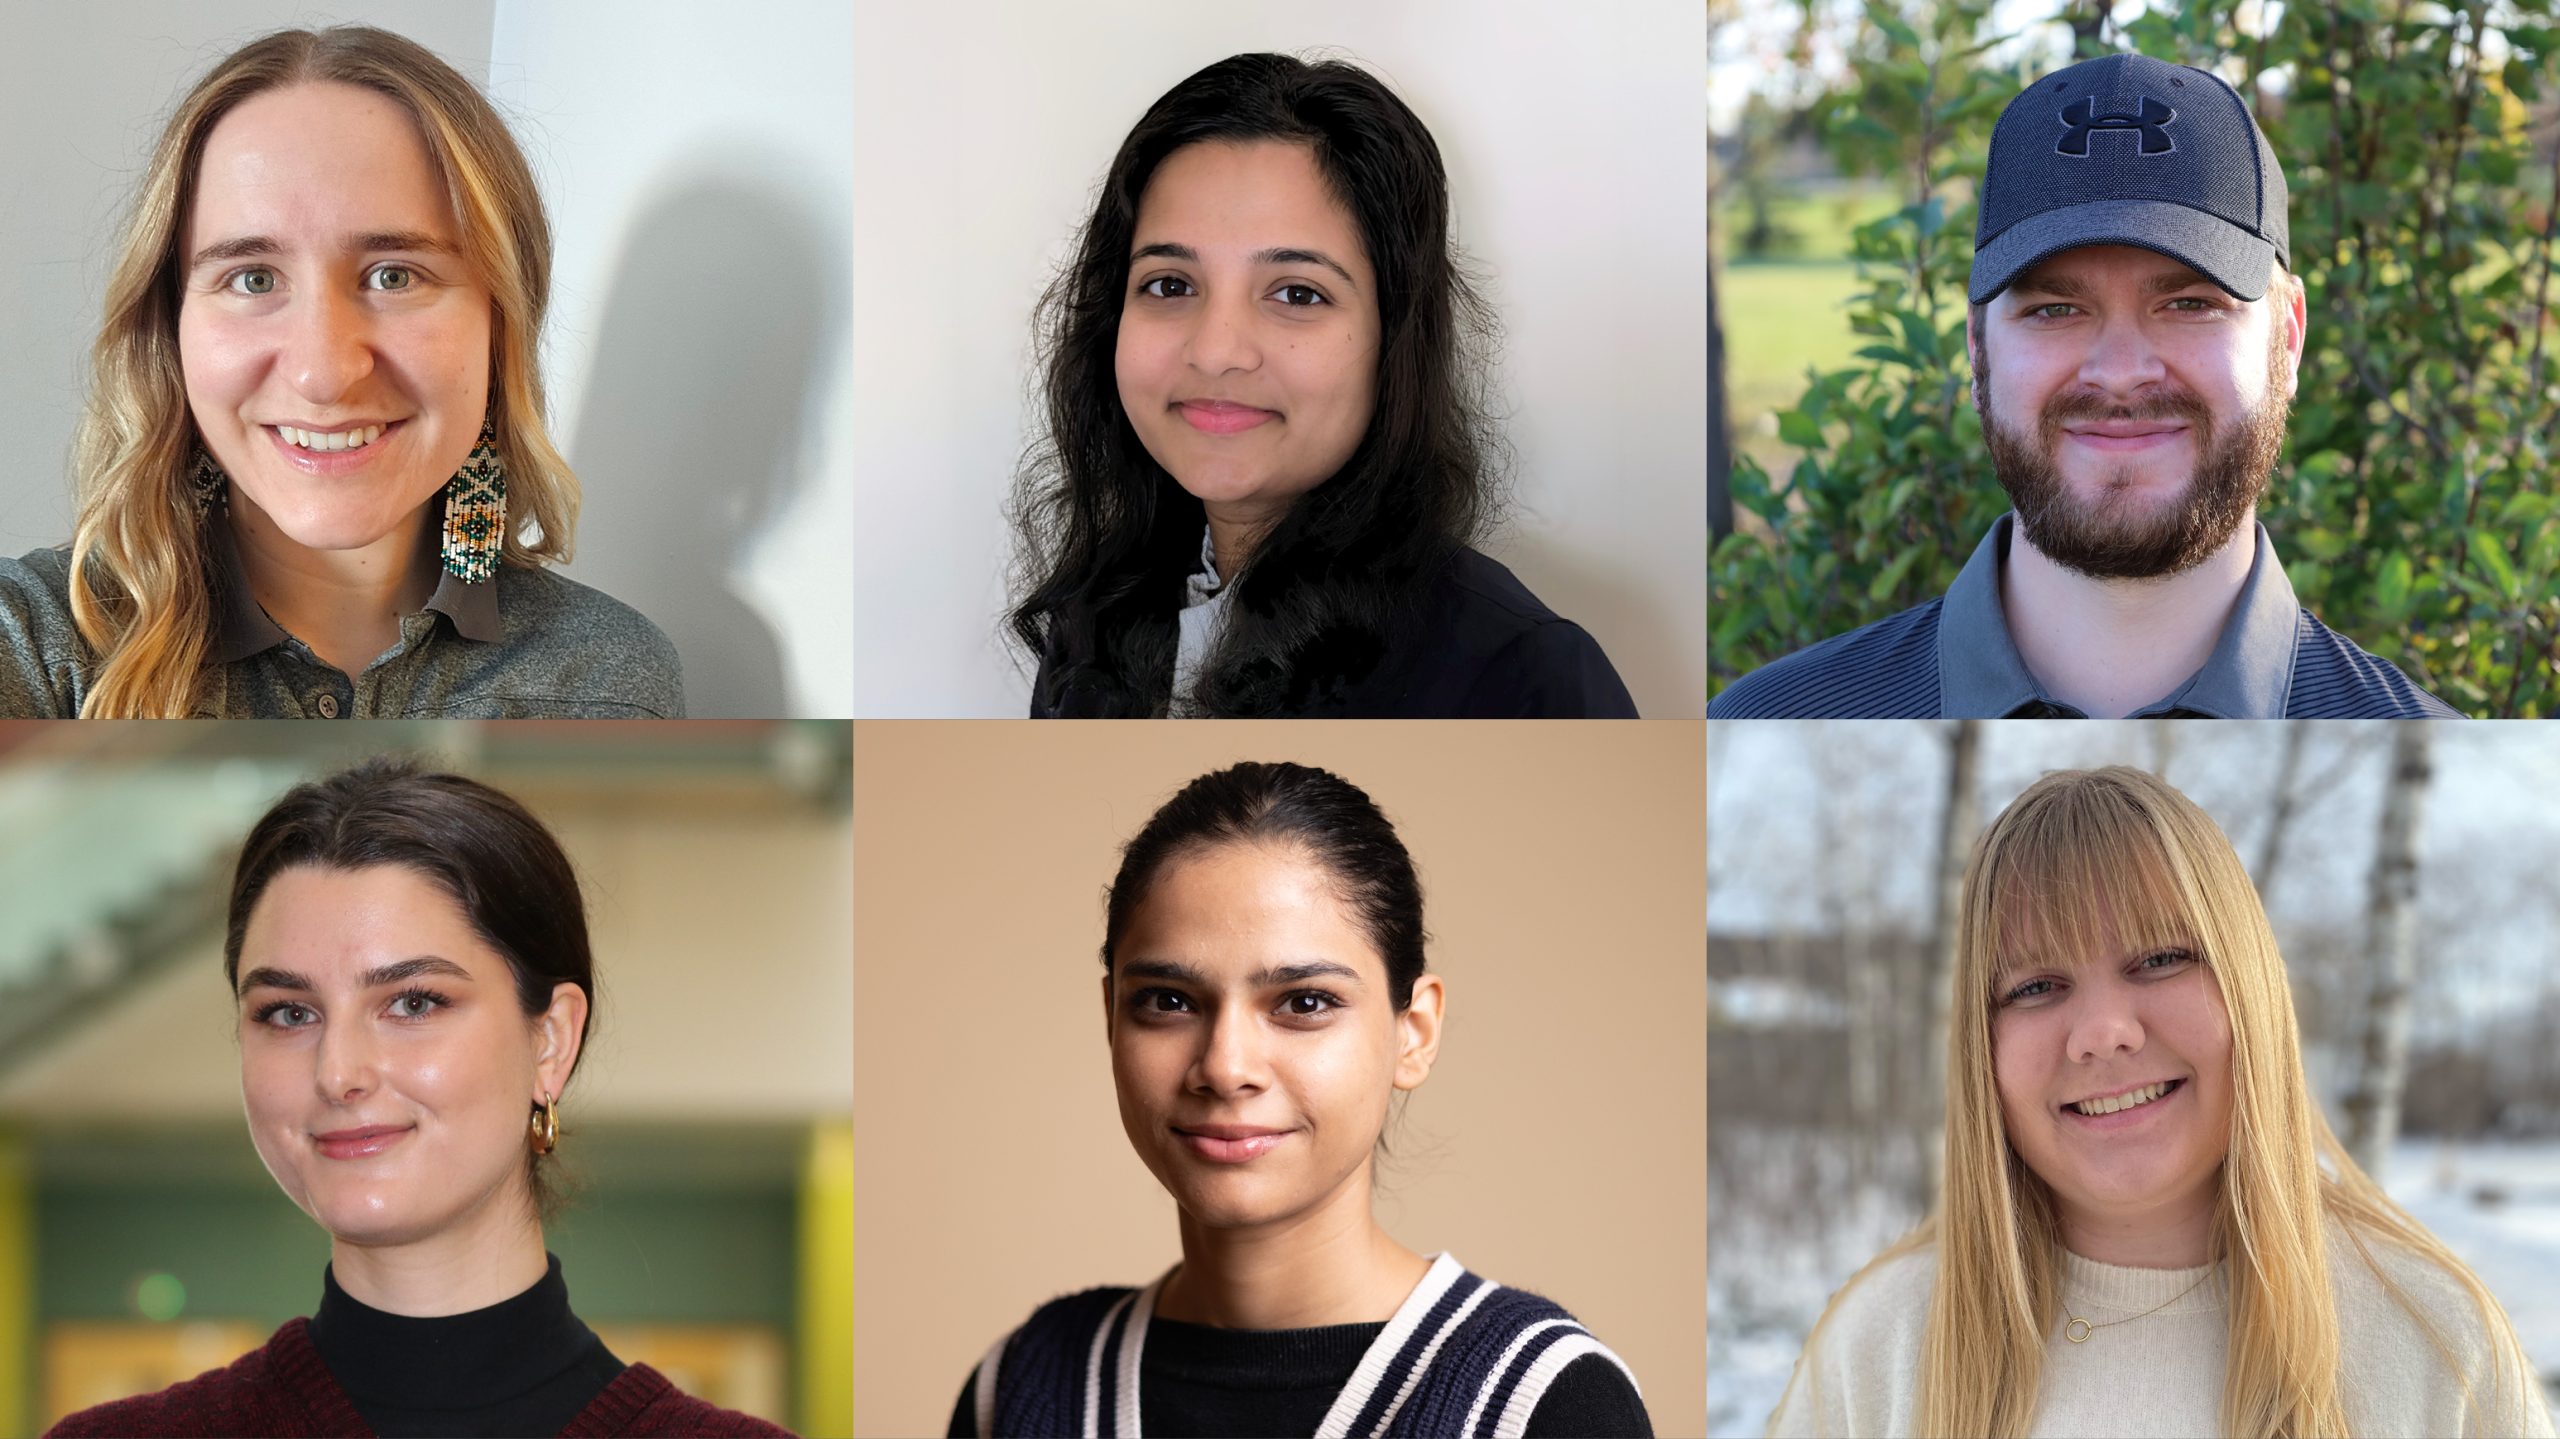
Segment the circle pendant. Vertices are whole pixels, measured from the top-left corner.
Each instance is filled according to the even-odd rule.
[[[2076,1344],[2085,1342],[2092,1330],[2089,1321],[2074,1317],[2069,1320],[2065,1332],[2066,1338],[2071,1342]]]

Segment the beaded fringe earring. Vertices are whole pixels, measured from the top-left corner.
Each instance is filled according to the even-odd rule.
[[[465,584],[486,581],[495,575],[503,550],[506,531],[506,486],[492,422],[486,422],[463,468],[454,475],[445,489],[445,513],[441,550],[443,569]]]
[[[199,447],[187,480],[199,517],[227,509],[227,477],[207,451]]]

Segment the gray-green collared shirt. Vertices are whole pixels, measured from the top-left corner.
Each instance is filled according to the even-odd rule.
[[[547,570],[503,566],[492,580],[466,585],[446,573],[422,610],[400,618],[400,640],[353,677],[332,666],[275,622],[253,599],[226,527],[216,543],[216,668],[199,716],[229,718],[677,718],[685,714],[680,666],[674,646],[655,625],[625,604]],[[70,556],[66,549],[40,549],[15,560],[0,559],[0,717],[75,717],[87,697],[97,664],[77,633],[68,602]]]

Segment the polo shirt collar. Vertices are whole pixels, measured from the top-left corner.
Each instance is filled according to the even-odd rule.
[[[2173,693],[2137,712],[2140,716],[2177,711],[2222,718],[2279,718],[2284,715],[2293,672],[2300,607],[2263,524],[2253,524],[2257,546],[2243,586],[2208,661]],[[2018,653],[2006,625],[1999,580],[2013,532],[2014,514],[2004,515],[1979,544],[1944,598],[1935,640],[1943,715],[2002,718],[2030,704],[2060,705],[2042,690]]]
[[[226,518],[212,518],[212,557],[216,565],[215,602],[218,618],[216,661],[228,665],[284,643],[291,636],[259,606],[250,590],[234,533]],[[496,642],[504,638],[495,578],[467,584],[440,567],[438,584],[424,606],[425,610],[447,616],[459,636],[479,642]]]

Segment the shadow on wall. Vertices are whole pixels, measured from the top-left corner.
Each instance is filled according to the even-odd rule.
[[[846,267],[833,261],[821,221],[789,191],[738,180],[739,164],[717,175],[696,170],[680,175],[635,218],[605,305],[578,428],[568,450],[592,505],[580,523],[575,575],[643,611],[667,633],[682,655],[688,712],[695,717],[777,717],[791,715],[780,638],[732,579],[777,517],[790,510],[818,464],[825,358],[840,348],[849,306],[842,292]]]

